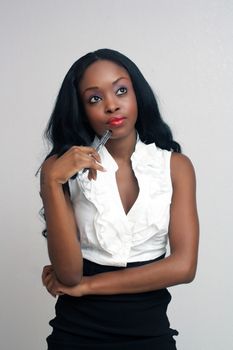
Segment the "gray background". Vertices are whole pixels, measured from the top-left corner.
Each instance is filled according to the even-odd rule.
[[[62,80],[70,65],[81,55],[91,50],[104,47],[113,48],[121,51],[133,59],[140,68],[156,92],[164,118],[172,127],[175,138],[182,144],[184,153],[192,159],[196,169],[198,184],[198,202],[201,226],[201,237],[198,273],[194,283],[170,288],[174,300],[168,309],[172,326],[181,332],[177,342],[179,350],[210,350],[229,349],[233,348],[232,317],[232,273],[231,268],[232,242],[232,138],[233,130],[232,115],[233,99],[232,94],[233,72],[233,2],[229,0],[125,0],[35,1],[31,0],[11,1],[0,1],[1,48],[0,63],[1,91],[1,125],[0,129],[1,155],[1,212],[1,229],[0,262],[1,272],[0,323],[0,347],[4,350],[46,349],[45,338],[50,331],[48,320],[53,317],[55,300],[42,287],[40,278],[42,266],[48,263],[46,244],[40,233],[43,226],[38,214],[41,204],[38,192],[38,180],[33,176],[47,150],[42,141],[42,133],[51,111]]]

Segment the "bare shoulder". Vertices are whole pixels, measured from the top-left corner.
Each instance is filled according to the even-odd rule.
[[[175,152],[173,152],[171,158],[171,177],[173,185],[186,182],[191,182],[191,183],[195,184],[195,172],[194,167],[189,157],[186,156],[186,155]]]
[[[42,164],[41,169],[45,169],[53,164],[55,164],[53,163],[57,160],[57,156],[56,154],[51,156],[50,156],[44,160]]]

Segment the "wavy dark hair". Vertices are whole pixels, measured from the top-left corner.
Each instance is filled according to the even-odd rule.
[[[129,58],[117,51],[109,49],[101,49],[86,54],[75,62],[69,70],[64,79],[56,100],[55,106],[44,134],[46,139],[51,143],[52,147],[50,153],[45,157],[47,158],[55,154],[61,155],[74,145],[89,146],[93,141],[95,134],[88,122],[79,93],[79,84],[87,68],[93,63],[99,60],[109,60],[126,69],[131,79],[136,97],[137,101],[138,111],[137,121],[135,126],[141,141],[147,144],[155,143],[159,148],[181,153],[181,149],[180,144],[173,140],[173,136],[171,130],[161,117],[155,96],[150,86],[138,68]],[[69,191],[68,184],[63,185],[64,191]],[[41,216],[45,219],[43,207],[40,212]],[[47,229],[45,228],[42,233],[47,238]]]
[[[109,49],[100,49],[96,51],[88,53],[76,61],[71,67],[65,77],[60,90],[58,94],[55,106],[45,131],[45,137],[50,141],[52,148],[46,158],[54,154],[61,155],[73,145],[81,145],[86,146],[91,144],[95,135],[88,122],[79,93],[79,83],[88,67],[93,63],[99,60],[109,60],[126,69],[131,79],[137,100],[138,110],[138,115],[136,123],[136,129],[142,142],[147,144],[154,143],[160,148],[177,152],[181,152],[181,147],[173,138],[171,130],[161,117],[155,96],[150,86],[138,68],[129,58],[117,51]]]

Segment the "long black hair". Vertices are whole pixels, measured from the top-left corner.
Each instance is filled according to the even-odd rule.
[[[131,79],[137,100],[138,110],[138,115],[136,123],[136,129],[142,142],[147,144],[154,143],[160,148],[177,152],[181,152],[181,147],[173,138],[171,130],[161,117],[156,99],[150,86],[138,68],[129,58],[117,51],[109,49],[101,49],[86,54],[75,62],[71,67],[65,77],[57,97],[56,103],[45,132],[45,137],[50,141],[52,148],[47,157],[56,154],[61,155],[73,145],[79,145],[86,146],[91,144],[95,135],[88,122],[85,113],[79,93],[79,83],[82,78],[85,71],[91,64],[98,60],[109,60],[123,67],[128,73]]]
[[[159,147],[170,151],[181,152],[181,147],[174,139],[170,128],[163,120],[160,114],[157,101],[150,86],[138,68],[129,58],[117,51],[108,49],[100,49],[89,53],[77,60],[70,68],[64,79],[56,101],[55,106],[45,131],[45,136],[50,142],[52,146],[51,150],[47,157],[56,154],[60,156],[72,146],[75,145],[89,146],[93,141],[95,134],[88,122],[79,93],[79,84],[87,68],[93,63],[99,60],[109,60],[126,69],[131,79],[136,97],[137,101],[138,111],[137,121],[135,126],[141,141],[147,144],[154,143]],[[45,228],[42,233],[47,238],[47,229]],[[66,184],[63,186],[64,190],[70,192]],[[42,207],[41,214],[44,218],[44,211]]]

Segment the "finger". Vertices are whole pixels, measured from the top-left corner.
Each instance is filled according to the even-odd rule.
[[[50,294],[53,286],[53,281],[50,279],[46,279],[45,283],[45,287]]]
[[[89,154],[89,155],[93,156],[91,157],[93,158],[99,163],[101,164],[101,158],[98,152],[95,151]]]
[[[44,279],[47,275],[52,273],[53,271],[53,269],[51,265],[49,266],[45,266],[43,269],[42,274],[41,278],[42,276],[42,282]]]
[[[103,166],[92,157],[89,157],[89,163],[87,167],[88,168],[92,168],[92,169],[100,171],[105,172],[106,170]]]
[[[53,288],[51,288],[49,289],[46,290],[50,293],[48,294],[52,295],[55,299],[57,295],[54,291]]]
[[[44,280],[47,275],[53,271],[52,265],[48,265],[44,266],[44,267],[42,271],[42,276],[41,276],[43,284],[44,284]]]
[[[56,284],[52,279],[48,281],[46,285],[46,288],[49,293],[54,297],[56,297]]]
[[[57,281],[56,275],[55,275],[54,271],[51,271],[47,273],[43,280],[45,288],[46,287],[48,286],[48,284],[53,283],[56,281]]]
[[[90,180],[96,180],[97,176],[97,171],[94,169],[89,169],[88,178]]]
[[[59,294],[60,295],[64,293],[60,291],[60,289],[62,286],[58,280],[57,279],[53,271],[51,273],[47,274],[48,275],[44,278],[45,286],[47,290],[51,295],[55,297]]]
[[[55,298],[58,295],[63,295],[64,293],[62,289],[62,288],[61,284],[57,281],[54,281],[50,289],[50,294],[54,296]]]
[[[91,155],[99,162],[101,162],[101,160],[100,156],[96,150],[96,149],[92,147],[82,146],[74,146],[70,148],[70,150],[66,153],[70,152],[71,154],[72,152],[80,154]]]
[[[49,274],[45,276],[43,282],[44,285],[47,289],[48,287],[51,283],[52,283],[54,279],[52,275],[50,274]]]
[[[68,174],[68,176],[72,175],[74,171],[76,172],[86,168],[93,168],[100,171],[105,171],[104,167],[102,166],[101,161],[99,154],[95,151],[96,152],[83,152],[79,150],[81,149],[76,147],[73,151],[74,153],[70,155],[71,157],[72,168],[70,170],[70,174]]]

